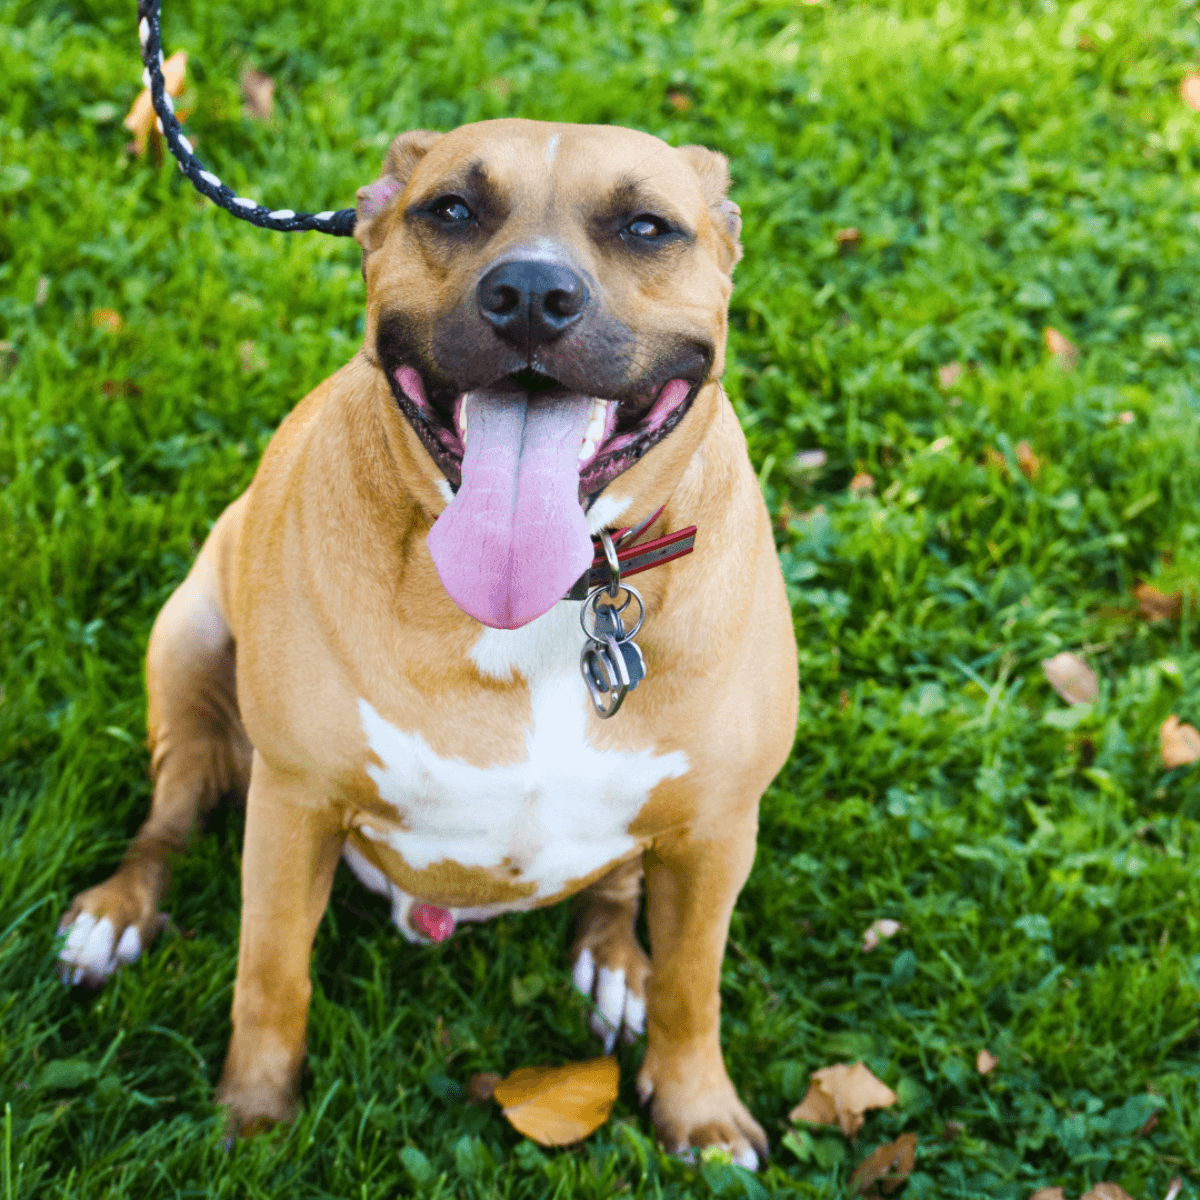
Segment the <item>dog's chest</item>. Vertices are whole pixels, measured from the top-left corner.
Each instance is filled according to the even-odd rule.
[[[389,724],[366,699],[358,702],[362,726],[377,763],[366,767],[383,801],[396,811],[396,822],[383,829],[367,820],[358,827],[361,835],[395,852],[411,872],[422,872],[448,864],[498,873],[525,893],[518,907],[564,892],[571,884],[630,854],[638,844],[627,830],[658,784],[688,771],[688,757],[681,751],[658,753],[652,749],[598,749],[587,737],[589,700],[577,666],[582,642],[577,603],[562,602],[540,619],[517,631],[485,630],[471,654],[482,675],[506,681],[518,672],[528,683],[529,706],[524,759],[503,765],[477,766],[462,759],[437,756],[421,736]]]

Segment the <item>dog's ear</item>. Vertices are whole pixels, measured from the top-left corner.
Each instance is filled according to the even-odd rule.
[[[724,155],[698,145],[686,145],[678,148],[695,171],[708,204],[721,249],[721,268],[729,273],[742,255],[740,241],[741,221],[740,208],[727,195],[730,184],[728,161]]]
[[[354,235],[362,247],[364,273],[368,255],[380,245],[386,235],[388,223],[384,217],[404,190],[417,165],[425,154],[442,135],[438,133],[425,130],[413,130],[396,137],[391,144],[384,163],[384,173],[377,181],[357,190],[357,217]]]

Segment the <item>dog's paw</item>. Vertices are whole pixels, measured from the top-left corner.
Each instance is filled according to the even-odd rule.
[[[595,1002],[595,1007],[589,1022],[592,1032],[603,1041],[605,1054],[611,1053],[619,1036],[630,1045],[645,1031],[645,984],[649,971],[649,963],[639,946],[636,955],[628,955],[620,965],[616,959],[598,959],[591,949],[584,947],[577,955],[573,968],[573,980],[576,987]]]
[[[59,923],[57,933],[66,938],[59,954],[61,980],[66,985],[83,985],[99,988],[118,967],[134,962],[167,921],[166,916],[156,912],[153,907],[127,895],[121,887],[112,880],[79,894]]]
[[[292,1124],[301,1111],[301,1104],[290,1092],[268,1085],[244,1085],[224,1080],[214,1095],[214,1102],[226,1111],[226,1146],[230,1145],[236,1137],[249,1138],[269,1131],[278,1125]]]
[[[698,1086],[684,1073],[670,1072],[670,1083],[656,1070],[648,1055],[636,1082],[643,1104],[650,1103],[651,1119],[661,1145],[670,1153],[686,1161],[695,1161],[701,1151],[711,1146],[727,1152],[736,1165],[755,1171],[766,1158],[769,1147],[764,1131],[740,1100],[722,1067],[717,1078],[707,1086]]]

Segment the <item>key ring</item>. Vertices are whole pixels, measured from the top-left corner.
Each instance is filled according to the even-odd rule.
[[[602,640],[597,634],[598,623],[596,613],[600,600],[608,595],[608,586],[601,586],[594,589],[584,601],[580,611],[580,622],[585,635],[592,641]],[[645,603],[637,589],[625,584],[620,589],[627,594],[621,605],[611,604],[606,607],[618,618],[627,610],[631,602],[636,600],[639,608],[639,616],[631,630],[623,634],[620,641],[628,641],[635,637],[642,627],[645,617]],[[590,629],[587,619],[590,612],[592,621]]]
[[[611,535],[606,529],[600,532],[601,544],[610,576],[610,580],[607,589],[609,596],[613,599],[617,598],[620,588],[620,565],[615,546]]]

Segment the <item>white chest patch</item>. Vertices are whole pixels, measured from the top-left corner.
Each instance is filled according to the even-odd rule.
[[[631,853],[638,843],[626,831],[657,783],[684,775],[690,766],[684,751],[658,754],[651,750],[597,750],[587,738],[588,696],[577,667],[584,638],[578,620],[580,603],[565,601],[520,631],[484,630],[470,654],[481,673],[506,682],[519,673],[529,684],[532,724],[526,736],[526,759],[514,764],[479,768],[460,759],[438,757],[421,736],[391,726],[366,700],[359,700],[359,715],[370,746],[382,765],[366,767],[383,800],[396,808],[407,828],[383,832],[364,824],[359,829],[364,836],[386,842],[416,871],[446,860],[467,867],[519,869],[512,881],[536,884],[531,901],[561,892],[567,884]]]

